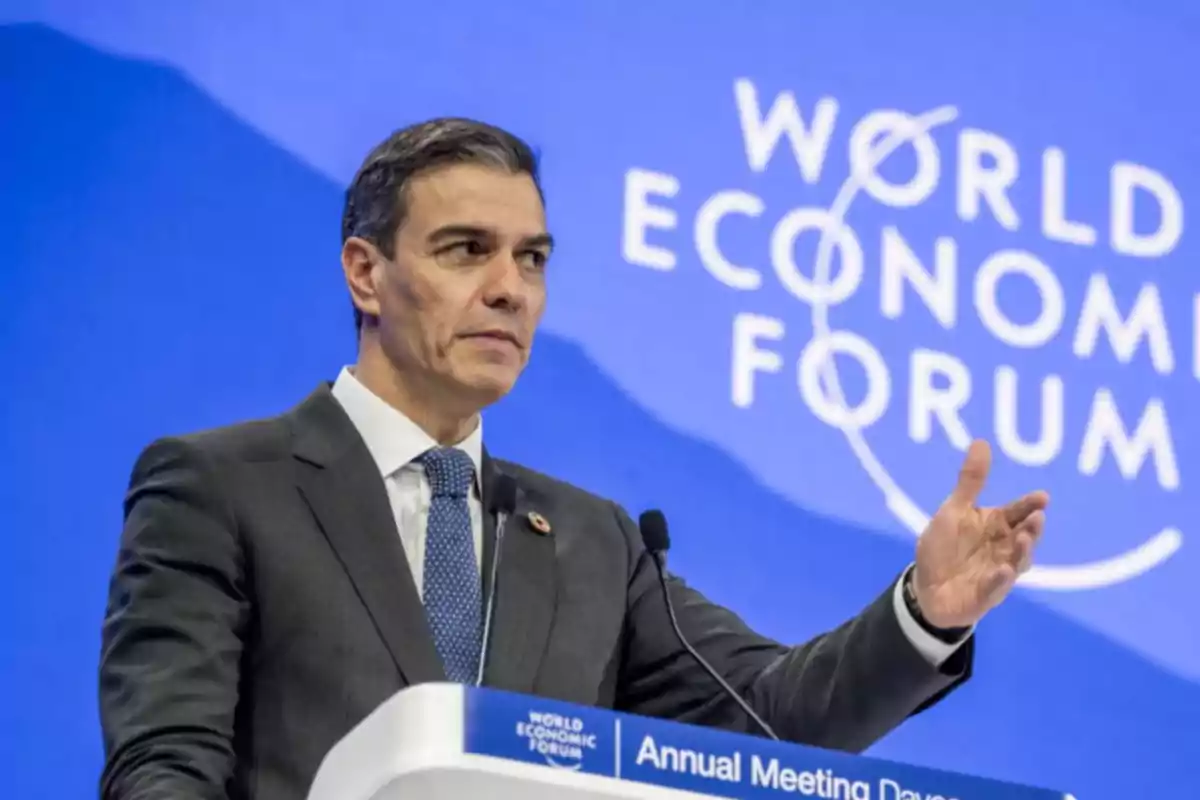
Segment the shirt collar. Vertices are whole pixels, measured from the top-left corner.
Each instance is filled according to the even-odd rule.
[[[438,447],[439,443],[404,414],[373,393],[356,378],[348,367],[343,367],[332,389],[332,394],[343,408],[365,443],[382,476],[389,477],[430,449]],[[468,454],[475,468],[475,487],[479,492],[482,463],[482,419],[473,431],[455,446]]]

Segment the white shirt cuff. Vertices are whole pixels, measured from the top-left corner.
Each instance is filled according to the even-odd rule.
[[[973,631],[967,633],[960,641],[953,643],[946,643],[929,633],[918,623],[909,610],[903,596],[903,587],[904,575],[895,584],[893,595],[895,612],[902,631],[911,643],[931,665],[938,667],[952,655],[970,636]]]

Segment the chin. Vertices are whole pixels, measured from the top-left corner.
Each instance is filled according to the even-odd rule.
[[[474,370],[460,382],[477,398],[481,405],[487,405],[498,401],[510,392],[514,386],[519,373],[515,373],[510,369],[491,368]]]

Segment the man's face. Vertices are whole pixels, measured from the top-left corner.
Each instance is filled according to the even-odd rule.
[[[545,302],[545,267],[551,250],[543,204],[531,176],[467,163],[434,169],[410,181],[405,200],[406,215],[394,238],[394,259],[375,258],[370,273],[375,295],[367,311],[379,318],[379,336],[384,352],[402,374],[449,401],[482,408],[508,393],[526,364]]]

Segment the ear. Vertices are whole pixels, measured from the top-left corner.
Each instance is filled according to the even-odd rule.
[[[353,303],[364,316],[377,317],[380,313],[380,304],[378,294],[378,282],[379,276],[376,268],[382,260],[382,256],[374,245],[364,239],[357,237],[349,237],[344,244],[341,253],[341,261],[345,280]]]

